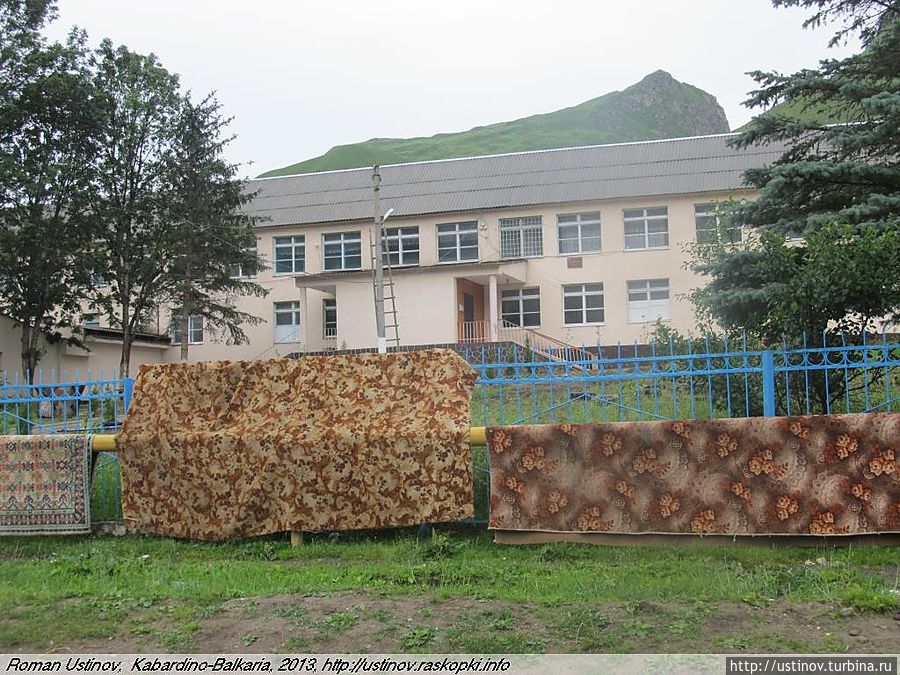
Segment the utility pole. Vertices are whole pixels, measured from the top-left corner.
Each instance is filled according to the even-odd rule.
[[[375,290],[375,313],[377,333],[377,345],[378,353],[383,354],[387,353],[387,343],[385,321],[383,276],[382,229],[383,222],[380,209],[379,194],[381,178],[378,165],[373,167],[374,209],[374,240]]]

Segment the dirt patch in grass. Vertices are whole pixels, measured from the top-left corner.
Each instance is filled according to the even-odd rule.
[[[900,623],[891,614],[859,613],[823,603],[771,602],[758,606],[742,603],[705,604],[653,603],[539,605],[464,598],[437,600],[430,595],[402,596],[345,592],[333,594],[295,595],[232,599],[219,606],[130,623],[122,635],[107,639],[49,646],[53,651],[258,653],[275,652],[318,653],[465,652],[730,652],[830,652],[885,653],[894,651],[900,639]],[[20,652],[34,647],[23,645]]]

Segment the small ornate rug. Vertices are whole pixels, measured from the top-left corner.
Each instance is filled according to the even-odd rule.
[[[0,436],[0,535],[65,534],[81,534],[90,532],[90,492],[91,440],[89,436],[57,435]]]

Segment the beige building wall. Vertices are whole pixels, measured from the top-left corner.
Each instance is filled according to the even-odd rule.
[[[41,344],[44,354],[38,365],[39,374],[45,382],[71,381],[83,381],[103,379],[113,379],[118,376],[121,354],[121,341],[87,336],[84,340],[84,347],[69,345],[62,341],[52,343],[42,340]],[[14,381],[17,376],[21,378],[21,332],[9,318],[0,316],[0,381]],[[130,361],[130,371],[133,376],[141,364],[162,362],[169,348],[163,345],[138,341],[134,343]]]
[[[467,279],[482,287],[485,315],[490,309],[490,275],[497,279],[498,297],[504,289],[540,287],[541,323],[532,329],[571,344],[611,344],[646,340],[654,322],[628,322],[628,280],[669,279],[670,318],[667,323],[683,333],[696,329],[693,311],[685,295],[703,281],[685,268],[687,245],[696,240],[694,204],[749,197],[748,191],[611,200],[388,219],[386,227],[419,227],[419,266],[393,269],[393,274],[401,343],[409,345],[457,342],[459,312],[456,279]],[[370,247],[372,225],[369,221],[328,225],[259,227],[258,249],[271,267],[254,279],[270,292],[266,298],[239,298],[239,307],[265,320],[261,325],[245,327],[251,342],[247,345],[226,345],[207,332],[203,345],[190,345],[190,360],[247,359],[282,356],[294,352],[374,347],[376,341]],[[624,209],[667,206],[669,246],[643,250],[625,250],[623,214]],[[500,218],[541,216],[543,228],[543,256],[511,261],[501,259]],[[601,251],[572,256],[559,254],[557,215],[589,212],[601,213]],[[564,326],[562,286],[577,283],[603,283],[605,320],[599,325]],[[479,263],[439,264],[437,246],[438,224],[465,221],[478,222]],[[323,261],[324,233],[362,232],[362,270],[325,273]],[[274,274],[274,237],[299,234],[305,237],[305,271],[300,274]],[[289,301],[301,302],[301,326],[295,342],[274,343],[274,303]],[[338,327],[336,338],[326,339],[323,334],[323,299],[337,300]],[[179,359],[177,346],[166,354],[167,361]],[[570,266],[574,258],[580,258],[581,268]]]
[[[750,190],[595,201],[388,219],[386,227],[419,227],[419,266],[393,269],[393,274],[401,344],[414,345],[456,342],[462,333],[458,322],[463,313],[457,279],[466,280],[460,288],[480,287],[485,324],[490,323],[491,277],[496,281],[498,310],[503,289],[540,288],[541,323],[532,329],[573,345],[615,344],[646,340],[653,322],[628,322],[627,281],[645,279],[669,279],[670,326],[685,333],[696,329],[692,307],[684,296],[703,281],[687,270],[685,246],[696,240],[694,204],[753,197]],[[269,227],[258,227],[258,249],[269,267],[253,279],[268,291],[266,298],[237,298],[239,308],[262,319],[260,325],[244,325],[249,344],[227,344],[225,338],[204,327],[203,343],[189,345],[189,360],[275,358],[298,352],[375,347],[376,341],[370,248],[372,223],[366,222]],[[662,206],[668,209],[669,246],[657,249],[625,250],[623,209]],[[110,372],[118,367],[120,345],[115,341],[93,341],[88,351],[52,344],[43,363],[45,368]],[[500,241],[500,218],[541,216],[543,255],[522,260],[502,260]],[[599,212],[601,217],[601,251],[572,255],[559,255],[557,215]],[[596,325],[563,325],[563,284],[603,283],[605,321]],[[475,263],[438,263],[437,225],[465,221],[478,222],[479,260]],[[362,232],[362,270],[325,273],[323,255],[325,233]],[[305,270],[298,274],[276,274],[274,270],[274,237],[303,234],[305,241]],[[300,330],[286,342],[275,342],[275,303],[300,302]],[[180,359],[180,348],[137,343],[133,353],[131,370],[136,373],[139,363],[170,362]],[[16,371],[19,366],[18,334],[0,321],[0,370]],[[337,337],[324,337],[323,299],[337,300]],[[168,324],[168,317],[162,314],[159,324],[163,331]],[[381,206],[386,210],[392,206],[386,199]],[[484,328],[484,336],[490,339],[490,329]],[[581,267],[572,267],[579,257]]]

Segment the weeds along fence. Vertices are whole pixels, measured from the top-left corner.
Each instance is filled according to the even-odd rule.
[[[472,401],[472,426],[509,424],[576,423],[869,412],[900,410],[900,343],[883,337],[880,341],[850,345],[842,337],[836,345],[825,339],[815,346],[804,338],[799,346],[750,350],[746,336],[737,340],[711,337],[693,341],[681,340],[608,348],[584,348],[539,352],[510,343],[462,347],[461,352],[479,375]],[[0,434],[57,433],[114,433],[120,427],[132,396],[133,380],[52,373],[45,379],[41,372],[33,383],[0,375]],[[120,520],[118,457],[113,453],[100,453],[96,466],[92,507],[96,520]],[[477,523],[486,519],[489,492],[486,448],[475,448],[474,458]]]

